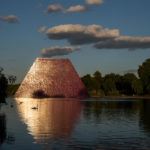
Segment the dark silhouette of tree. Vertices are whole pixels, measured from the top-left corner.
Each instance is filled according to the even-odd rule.
[[[132,87],[134,94],[139,95],[143,94],[143,87],[142,83],[140,79],[135,79],[137,80],[133,80],[132,85]]]
[[[7,93],[8,81],[4,74],[2,73],[3,69],[1,67],[0,69],[0,103],[6,102],[5,101],[6,96],[7,98]]]
[[[138,73],[139,76],[142,82],[145,94],[150,94],[150,59],[148,59],[144,62],[143,63],[143,64],[139,66]]]
[[[143,93],[143,89],[142,85],[140,81],[135,75],[136,74],[130,73],[128,73],[124,75],[123,78],[122,84],[123,84],[124,93],[128,95],[130,95],[137,94],[135,95],[142,94]]]
[[[111,74],[107,74],[103,79],[102,88],[104,91],[105,95],[117,95],[120,93],[117,91],[116,84],[116,75],[112,73]]]
[[[101,83],[102,79],[102,76],[100,72],[98,71],[96,71],[93,75],[94,79],[98,82]]]
[[[96,71],[93,75],[93,86],[95,87],[93,87],[95,90],[97,94],[98,92],[101,88],[102,82],[102,76],[100,72],[98,71]]]
[[[16,76],[12,75],[9,75],[8,78],[9,84],[11,84],[11,85],[15,83],[16,79],[17,79]]]
[[[93,80],[90,74],[88,74],[86,75],[81,78],[88,90],[88,91],[93,90]]]

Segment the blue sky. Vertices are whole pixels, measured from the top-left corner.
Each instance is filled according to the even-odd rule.
[[[139,36],[141,37],[146,36],[150,37],[150,10],[149,8],[150,4],[150,0],[103,0],[103,3],[99,5],[87,5],[85,0],[17,0],[0,0],[0,16],[4,17],[11,15],[15,15],[19,21],[14,23],[10,23],[2,18],[0,21],[0,64],[5,70],[6,74],[12,74],[17,76],[18,82],[22,80],[28,70],[35,59],[35,58],[40,56],[41,49],[56,46],[70,46],[70,43],[63,39],[61,40],[56,40],[48,38],[45,34],[38,32],[38,29],[43,26],[45,26],[48,28],[64,24],[78,24],[86,26],[94,24],[103,26],[110,29],[118,29],[121,35],[128,36]],[[96,70],[100,70],[103,75],[112,72],[123,74],[125,72],[129,70],[136,70],[141,63],[146,59],[150,57],[150,48],[139,48],[132,51],[127,48],[119,48],[117,49],[113,48],[109,49],[105,48],[99,49],[94,48],[91,44],[84,44],[80,46],[81,50],[71,53],[65,56],[60,56],[58,57],[68,58],[72,61],[76,69],[80,76],[81,76],[87,73],[92,73]],[[68,7],[76,5],[82,5],[88,7],[87,11],[81,12],[74,12],[68,13],[60,12],[46,13],[48,5],[58,3],[67,9]]]

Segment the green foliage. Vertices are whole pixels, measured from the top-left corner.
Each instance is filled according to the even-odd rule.
[[[148,59],[144,62],[143,63],[140,67],[139,65],[138,74],[139,76],[143,85],[143,87],[145,94],[150,94],[150,59]]]
[[[139,95],[143,94],[143,88],[142,83],[140,79],[137,79],[133,81],[132,84],[132,88],[134,92],[134,94]]]
[[[133,73],[128,73],[124,75],[123,78],[123,85],[124,93],[128,95],[139,94],[141,94],[143,90],[142,89],[141,81],[140,83],[138,79]]]
[[[101,83],[102,79],[101,74],[99,71],[96,71],[93,75],[92,77],[90,74],[88,74],[86,75],[81,78],[87,88],[88,92],[90,95],[99,96],[103,95],[103,91],[101,89]]]
[[[117,89],[116,90],[116,85],[115,74],[108,74],[104,77],[103,81],[102,88],[104,91],[105,95],[110,95],[112,93],[116,93]]]
[[[139,67],[138,71],[139,79],[135,74],[131,73],[128,73],[124,75],[114,74],[115,73],[108,74],[103,77],[99,71],[96,71],[92,76],[89,74],[85,75],[82,79],[89,92],[90,95],[95,96],[101,96],[105,95],[107,96],[128,95],[137,95],[150,94],[150,59],[148,59],[140,66]]]
[[[92,78],[90,74],[88,74],[86,75],[81,78],[88,90],[91,91],[93,88],[93,82]]]
[[[98,71],[96,71],[93,75],[93,80],[92,78],[93,82],[93,90],[94,88],[97,94],[98,94],[99,90],[100,90],[102,85],[101,86],[102,80],[102,76],[100,72]]]

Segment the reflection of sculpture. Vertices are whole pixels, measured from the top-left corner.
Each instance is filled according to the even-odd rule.
[[[56,99],[44,99],[40,100],[28,98],[25,99],[21,98],[22,99],[17,99],[17,105],[19,113],[23,121],[27,124],[29,132],[33,135],[37,142],[40,142],[47,139],[54,138],[58,138],[63,136],[64,138],[70,136],[75,124],[79,117],[81,109],[81,106],[80,101],[76,100],[72,100],[66,99],[62,100]],[[35,107],[36,109],[31,109]]]
[[[15,97],[25,98],[46,98],[51,97],[55,98],[62,97],[73,98],[71,97],[78,98],[84,98],[88,96],[87,91],[81,80],[78,75],[69,59],[55,59],[37,58],[35,62],[26,76],[21,85],[16,93]]]
[[[5,141],[6,137],[6,118],[4,114],[0,114],[0,145]]]

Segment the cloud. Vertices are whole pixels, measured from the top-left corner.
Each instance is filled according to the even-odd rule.
[[[39,26],[38,32],[43,33],[45,33],[47,29],[47,27],[45,26],[41,26],[40,28]]]
[[[119,36],[119,30],[117,29],[112,29],[104,28],[103,26],[92,24],[94,25],[86,25],[88,26],[77,24],[65,24],[67,25],[63,25],[55,26],[53,27],[48,29],[46,33],[49,39],[59,40],[64,39],[68,40],[69,43],[73,45],[86,44],[94,43],[108,39],[111,39]]]
[[[48,13],[61,12],[64,10],[63,6],[60,4],[59,4],[55,3],[57,4],[52,4],[48,5],[47,11]]]
[[[71,6],[65,11],[68,12],[84,12],[88,9],[84,6],[82,5],[74,5],[76,6]]]
[[[107,40],[101,41],[95,44],[94,47],[98,49],[104,49],[102,48],[111,49],[128,49],[132,50],[139,49],[145,49],[150,48],[150,36],[146,37],[140,37],[124,36],[119,36],[119,37]]]
[[[79,50],[79,48],[75,47],[63,47],[55,46],[57,47],[52,47],[43,49],[41,53],[42,57],[47,57],[60,56],[67,55],[75,51]]]
[[[99,5],[103,3],[103,0],[86,0],[86,3],[89,5]]]
[[[9,15],[7,16],[0,16],[0,21],[3,21],[9,23],[18,23],[19,21],[18,17],[14,15]]]

